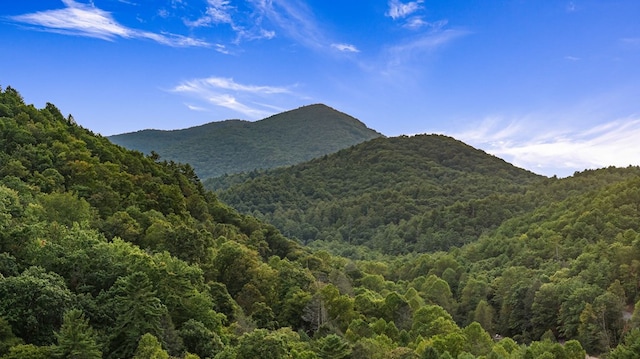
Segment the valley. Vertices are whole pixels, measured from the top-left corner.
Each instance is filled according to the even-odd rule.
[[[566,178],[548,178],[527,171],[445,135],[384,137],[346,114],[338,116],[365,132],[311,157],[257,166],[272,154],[251,149],[253,162],[244,169],[207,169],[204,161],[185,162],[150,144],[130,150],[80,126],[51,103],[40,109],[25,103],[18,91],[6,86],[0,95],[0,358],[65,358],[77,355],[86,358],[300,358],[505,359],[552,358],[581,359],[588,355],[618,359],[640,357],[640,167],[588,169]],[[314,111],[336,115],[333,109],[319,106],[305,109],[304,122],[285,115],[270,129],[250,130],[286,144],[288,140],[281,132],[293,120],[303,131]],[[200,158],[232,157],[239,147],[236,142],[226,153],[219,146],[215,153],[183,143],[177,147]],[[143,137],[171,143],[159,133],[139,133]],[[250,123],[231,121],[214,126],[250,127]],[[208,133],[203,128],[170,134]],[[219,141],[193,137],[189,141],[212,143]],[[320,143],[330,137],[313,131]],[[288,143],[282,153],[297,153]],[[240,131],[238,138],[258,138]],[[232,162],[243,162],[238,152]]]

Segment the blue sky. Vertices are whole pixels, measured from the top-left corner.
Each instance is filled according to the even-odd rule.
[[[28,102],[42,108],[47,101],[56,104],[64,114],[72,114],[79,124],[99,134],[110,135],[150,128],[177,129],[228,119],[256,120],[308,104],[324,103],[353,116],[387,136],[433,133],[446,134],[540,174],[566,176],[585,168],[640,165],[640,0],[463,0],[368,0],[244,0],[20,0],[0,3],[0,85],[15,87]]]

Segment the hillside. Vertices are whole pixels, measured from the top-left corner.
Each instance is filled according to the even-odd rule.
[[[316,104],[281,113],[256,122],[233,120],[209,123],[201,126],[171,131],[147,130],[108,137],[111,141],[122,146],[149,154],[153,151],[165,159],[192,165],[199,177],[204,179],[223,175],[296,164],[381,136],[382,135],[366,127],[363,123],[352,117],[321,104]]]
[[[538,208],[521,216],[508,219],[493,233],[464,248],[457,260],[468,264],[470,277],[462,291],[471,290],[473,280],[477,289],[488,283],[485,299],[492,304],[498,318],[494,323],[496,330],[505,335],[526,339],[544,336],[545,332],[557,338],[578,338],[589,353],[602,353],[622,342],[625,335],[640,324],[640,284],[637,279],[640,264],[640,167],[628,167],[584,171],[562,181],[553,179],[530,190],[535,196],[542,199]],[[638,357],[638,331],[626,343],[635,345],[635,349],[619,347],[609,358],[625,358]]]
[[[314,241],[328,250],[310,250],[284,237],[276,228],[250,216],[239,214],[202,186],[191,166],[146,156],[113,144],[74,123],[50,103],[41,109],[25,104],[18,92],[9,87],[0,92],[0,359],[35,358],[109,358],[319,359],[328,358],[416,359],[558,358],[583,359],[586,352],[610,359],[640,358],[640,167],[588,170],[565,179],[541,178],[445,136],[424,136],[378,139],[302,165],[303,170],[283,177],[291,186],[291,199],[263,179],[265,197],[282,196],[291,207],[305,197],[311,212],[314,196],[327,200],[331,195],[367,199],[359,194],[373,192],[378,199],[350,219],[387,212],[376,208],[378,202],[389,209],[386,219],[403,229],[402,209],[414,208],[385,198],[387,193],[403,200],[422,188],[415,206],[438,204],[444,220],[432,223],[425,219],[419,228],[487,228],[473,242],[445,251],[391,255],[370,252],[372,258],[356,260],[330,254],[344,249],[356,253],[362,248],[342,241]],[[281,169],[252,175],[255,180],[289,172]],[[322,193],[312,183],[324,172],[334,180],[320,181]],[[354,183],[340,189],[349,175]],[[358,175],[350,166],[369,171]],[[489,208],[497,217],[480,213]],[[292,208],[287,214],[302,213]],[[299,223],[294,215],[288,222]]]
[[[438,135],[420,135],[415,137],[378,138],[325,157],[287,168],[212,179],[205,182],[205,186],[216,191],[222,200],[245,213],[251,213],[275,225],[285,234],[307,243],[317,240],[336,241],[362,245],[391,254],[443,250],[474,241],[483,233],[498,226],[503,220],[532,207],[524,203],[526,188],[544,178],[516,167],[450,137]]]

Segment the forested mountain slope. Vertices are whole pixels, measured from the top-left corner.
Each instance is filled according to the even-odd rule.
[[[411,359],[512,359],[551,358],[584,359],[585,353],[608,354],[609,359],[640,358],[640,281],[640,168],[589,170],[566,179],[546,179],[521,171],[445,137],[437,137],[439,145],[456,143],[457,155],[439,159],[458,158],[450,167],[427,166],[459,186],[451,188],[450,195],[496,171],[506,182],[497,181],[496,188],[508,183],[505,199],[527,187],[523,201],[504,202],[516,209],[524,202],[532,209],[513,214],[472,243],[446,252],[410,253],[400,256],[379,255],[374,260],[352,260],[321,251],[313,252],[284,237],[275,227],[236,212],[205,190],[189,165],[162,161],[119,147],[79,126],[50,103],[43,110],[24,103],[18,92],[9,87],[0,92],[0,359],[33,358],[118,358],[313,359],[336,358]],[[459,168],[471,168],[471,178],[456,177]],[[347,189],[351,194],[365,191],[356,184]],[[474,204],[469,193],[455,196]],[[476,183],[475,192],[491,191]],[[491,339],[496,333],[505,337],[498,341]]]
[[[530,213],[505,221],[495,232],[462,249],[457,260],[466,264],[469,276],[461,291],[460,305],[478,305],[479,300],[485,300],[493,306],[495,329],[503,334],[520,338],[538,338],[546,332],[558,338],[578,338],[589,353],[602,353],[622,342],[623,336],[640,324],[640,309],[637,304],[640,296],[640,167],[630,167],[625,169],[611,168],[583,172],[566,179],[553,179],[532,191],[546,202]],[[636,348],[623,354],[622,347],[610,358],[630,358],[640,356],[640,336],[629,338]],[[463,298],[466,292],[475,296],[481,293],[481,298]],[[634,303],[636,310],[629,321]]]
[[[204,189],[190,166],[169,162],[156,162],[151,158],[115,145],[75,124],[71,117],[65,118],[52,103],[42,110],[25,104],[17,91],[9,87],[0,96],[0,334],[0,357],[17,344],[26,343],[14,350],[41,354],[16,354],[8,357],[69,357],[69,341],[84,330],[93,353],[98,352],[109,358],[131,358],[143,335],[148,333],[160,340],[164,348],[176,356],[187,351],[212,354],[228,343],[229,337],[226,327],[245,314],[241,308],[261,301],[263,311],[288,297],[278,289],[279,276],[290,276],[287,282],[306,294],[313,276],[291,261],[306,253],[296,243],[285,238],[273,227],[237,213]],[[59,353],[48,352],[57,340]],[[246,298],[236,302],[231,296]],[[87,330],[87,320],[93,329]]]
[[[443,250],[476,240],[485,231],[496,228],[504,220],[533,207],[525,202],[527,188],[545,178],[514,166],[454,139],[440,135],[420,135],[411,137],[379,138],[306,163],[287,168],[216,178],[204,182],[207,187],[217,191],[222,200],[245,213],[250,213],[275,225],[288,236],[297,238],[306,243],[317,240],[346,242],[352,244],[362,244],[389,254]]]
[[[233,120],[209,123],[201,126],[172,131],[146,130],[108,137],[114,143],[149,154],[153,151],[165,159],[191,164],[200,178],[207,178],[259,169],[266,169],[300,163],[381,136],[356,119],[322,104],[316,104],[281,113],[256,122]]]

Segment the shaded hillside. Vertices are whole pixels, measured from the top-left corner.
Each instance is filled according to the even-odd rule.
[[[217,190],[221,199],[245,213],[251,213],[274,224],[286,235],[297,238],[306,243],[316,240],[342,241],[353,244],[363,244],[386,253],[404,253],[414,251],[442,250],[474,241],[482,232],[496,227],[504,220],[528,208],[523,199],[528,186],[544,178],[515,167],[502,160],[449,137],[437,135],[421,135],[412,137],[379,138],[319,159],[288,168],[213,179],[206,182],[206,187]]]
[[[300,163],[381,136],[380,134],[366,127],[363,123],[352,117],[321,104],[317,104],[278,114],[256,122],[233,120],[211,123],[186,129],[170,131],[147,130],[108,137],[114,143],[149,154],[152,150],[163,158],[192,165],[200,178],[207,178],[259,169],[266,169]]]

